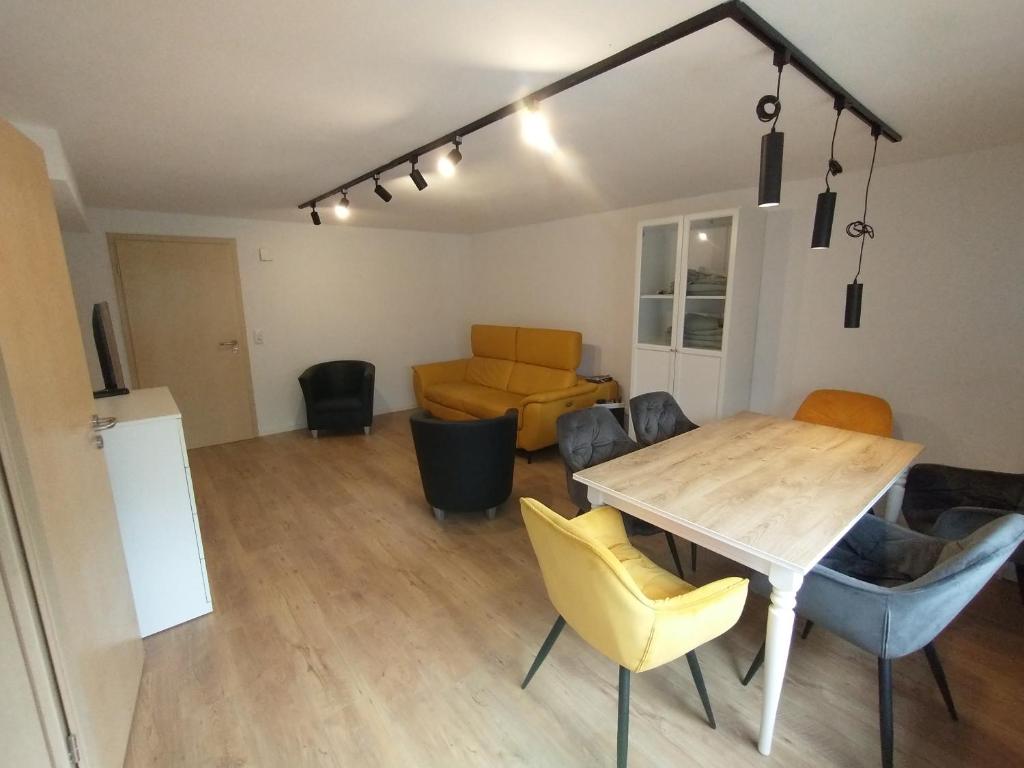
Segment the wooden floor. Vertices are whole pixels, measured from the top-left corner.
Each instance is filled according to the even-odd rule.
[[[610,766],[614,764],[617,668],[566,630],[527,691],[518,685],[554,618],[517,508],[519,496],[534,496],[567,515],[572,513],[557,452],[541,453],[531,465],[517,458],[514,494],[493,522],[482,515],[451,515],[445,524],[436,523],[422,496],[406,415],[379,417],[372,435],[311,436],[297,432],[190,451],[215,613],[147,639],[145,669],[127,766],[346,766],[489,766]],[[755,747],[761,702],[760,680],[743,689],[738,679],[763,638],[767,604],[753,596],[737,628],[699,651],[719,729],[708,728],[686,664],[675,663],[635,676],[632,690],[630,766],[879,766],[876,672],[874,659],[822,630],[794,644],[771,758],[761,757]],[[937,641],[962,720],[951,723],[921,653],[895,662],[896,766],[1024,766],[1024,613],[1014,584],[992,584]],[[697,584],[742,570],[702,550]],[[662,565],[671,563],[662,537],[637,540]]]

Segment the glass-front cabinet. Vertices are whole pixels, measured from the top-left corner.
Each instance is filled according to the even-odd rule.
[[[659,390],[670,391],[690,418],[699,424],[748,407],[763,247],[764,215],[756,209],[732,209],[643,222],[638,227],[633,359],[630,395]]]

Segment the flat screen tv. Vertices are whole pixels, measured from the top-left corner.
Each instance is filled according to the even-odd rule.
[[[99,362],[104,384],[104,388],[93,393],[95,398],[105,397],[128,394],[128,390],[124,385],[124,378],[110,315],[108,302],[104,301],[94,305],[92,313],[92,329]]]

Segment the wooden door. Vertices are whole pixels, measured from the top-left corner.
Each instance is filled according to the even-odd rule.
[[[67,721],[80,746],[83,766],[103,768],[123,763],[141,674],[143,655],[104,455],[97,447],[90,417],[96,412],[53,200],[42,151],[8,124],[0,119],[0,456]]]
[[[134,387],[168,386],[181,411],[188,448],[248,439],[256,435],[252,386],[235,245],[233,240],[123,235],[111,235],[111,247],[129,353]]]

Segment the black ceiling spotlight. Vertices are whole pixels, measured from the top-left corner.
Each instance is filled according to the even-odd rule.
[[[313,225],[320,226],[321,222],[320,216],[316,209],[316,205],[314,203],[310,214]]]
[[[773,62],[778,70],[777,88],[775,95],[767,94],[760,99],[756,108],[756,114],[761,122],[772,122],[771,131],[762,136],[761,147],[758,202],[758,207],[774,207],[781,203],[781,194],[784,138],[784,132],[777,132],[776,127],[782,108],[780,96],[782,70],[790,60],[790,54],[787,48],[777,48],[774,53]]]
[[[462,142],[460,136],[455,136],[453,141],[454,147],[449,153],[439,159],[438,164],[438,170],[443,176],[450,177],[454,175],[456,166],[462,161],[462,154],[459,148]]]
[[[374,174],[373,179],[375,184],[374,189],[375,194],[386,203],[391,201],[393,195],[380,184],[380,174]]]
[[[410,177],[418,190],[421,191],[427,188],[428,184],[423,175],[416,166],[417,166],[418,158],[413,158],[411,161],[412,168],[410,173]]]
[[[351,216],[350,203],[347,197],[347,190],[343,190],[340,198],[335,205],[334,210],[336,217],[341,220],[346,220]]]
[[[835,125],[831,142],[830,156],[825,175],[826,190],[818,194],[812,234],[811,249],[829,249],[834,216],[837,194],[830,189],[829,176],[835,177],[844,170],[835,157],[835,143],[840,116],[846,105],[845,97],[839,96],[835,99],[834,106],[836,113]]]
[[[874,229],[867,222],[868,198],[877,155],[878,139],[881,134],[881,128],[877,125],[872,127],[871,133],[874,140],[874,146],[871,163],[865,189],[864,208],[862,218],[847,225],[846,232],[850,237],[861,239],[857,272],[852,282],[847,287],[844,321],[844,328],[859,328],[860,324],[863,284],[858,282],[862,265],[865,241],[874,238]]]

